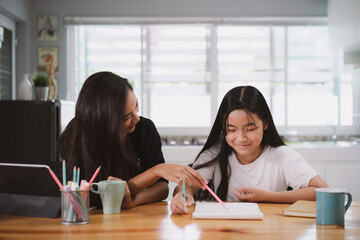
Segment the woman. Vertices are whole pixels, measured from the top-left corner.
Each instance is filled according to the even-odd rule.
[[[127,181],[125,195],[123,200],[122,207],[129,208],[139,205],[165,199],[168,194],[168,186],[166,180],[181,183],[182,179],[187,183],[201,187],[199,180],[204,181],[200,174],[188,166],[169,164],[164,164],[164,159],[161,149],[161,140],[155,126],[151,120],[138,116],[139,107],[137,99],[128,80],[110,72],[99,72],[88,77],[81,90],[77,101],[75,115],[62,134],[58,142],[58,149],[61,157],[66,160],[68,172],[67,176],[71,176],[71,170],[75,166],[81,168],[81,179],[89,180],[97,168],[101,165],[101,169],[96,181],[121,179]],[[101,206],[100,196],[92,194],[91,199],[91,205]]]
[[[292,203],[300,199],[315,200],[315,188],[322,187],[327,187],[327,185],[309,164],[296,152],[284,144],[277,131],[269,108],[261,92],[251,86],[243,86],[231,89],[225,96],[221,104],[216,118],[206,143],[194,162],[193,166],[208,182],[212,182],[217,194],[222,200],[231,201],[272,202]],[[172,213],[187,213],[183,208],[192,204],[194,194],[200,190],[198,186],[186,187],[187,202],[183,199],[181,187],[177,185],[171,204]],[[289,187],[294,190],[286,191]]]

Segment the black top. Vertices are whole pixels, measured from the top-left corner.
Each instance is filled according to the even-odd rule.
[[[153,122],[149,119],[140,116],[140,121],[136,125],[135,129],[132,133],[128,134],[128,138],[132,146],[137,157],[138,173],[139,174],[153,167],[158,164],[165,162],[161,148],[161,139],[159,134]],[[62,158],[66,159],[68,147],[67,145],[70,141],[70,136],[62,136],[64,141],[60,141],[59,149],[58,149]],[[101,201],[99,195],[91,192],[90,201],[90,205],[93,206],[101,207]],[[72,125],[69,123],[68,127],[71,129]],[[97,178],[97,181],[106,180]],[[158,181],[166,181],[165,179],[161,179]]]
[[[139,174],[149,169],[158,164],[165,162],[161,148],[161,139],[159,134],[153,122],[149,119],[140,116],[140,121],[137,123],[134,131],[128,135],[130,141],[134,149],[138,159]]]
[[[158,164],[165,162],[161,148],[161,139],[159,134],[153,122],[149,119],[140,116],[140,121],[136,125],[135,130],[131,133],[127,135],[132,145],[137,156],[138,170],[138,174],[142,173]],[[90,200],[91,206],[96,206],[100,208],[102,207],[101,201],[99,195],[91,193]],[[158,181],[163,181],[167,182],[168,181],[162,178]]]

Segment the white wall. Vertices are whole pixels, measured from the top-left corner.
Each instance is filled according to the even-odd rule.
[[[11,17],[17,21],[22,22],[19,27],[21,32],[17,32],[17,35],[22,37],[19,40],[21,54],[18,50],[17,73],[17,84],[21,82],[21,77],[24,73],[36,71],[37,65],[37,47],[41,45],[53,45],[59,47],[59,71],[58,75],[59,83],[59,96],[62,100],[66,95],[66,32],[63,23],[64,16],[106,16],[129,17],[237,17],[273,17],[290,16],[299,17],[308,16],[327,17],[327,0],[221,0],[184,0],[180,1],[176,0],[72,0],[0,0],[0,10],[10,13]],[[57,42],[38,42],[36,36],[36,19],[38,14],[54,14],[58,15],[60,20],[59,39]],[[22,24],[26,20],[29,24]]]
[[[1,13],[12,19],[16,21],[26,21],[28,16],[29,2],[31,1],[23,0],[0,0],[0,13]]]
[[[234,0],[184,0],[180,1],[176,0],[104,0],[100,1],[96,0],[33,0],[35,10],[43,13],[48,12],[58,13],[70,15],[93,16],[186,16],[327,16],[327,0]]]

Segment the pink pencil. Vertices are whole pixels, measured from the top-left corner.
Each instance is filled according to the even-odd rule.
[[[89,186],[92,184],[98,174],[100,170],[101,166],[99,166],[93,175],[89,182]]]
[[[49,171],[51,175],[61,190],[64,190],[63,185],[62,185],[57,177],[51,169],[49,169]]]
[[[208,187],[205,183],[200,181],[201,183],[212,195],[224,208],[228,210],[228,209],[221,199]]]

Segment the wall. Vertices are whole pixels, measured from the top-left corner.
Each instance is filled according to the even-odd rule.
[[[360,16],[359,12],[360,8],[360,0],[329,0],[328,7],[328,11],[330,31],[330,46],[332,51],[336,51],[346,46],[355,42],[360,42]]]
[[[0,0],[0,13],[1,13],[14,20],[17,22],[24,22],[28,20],[29,1],[25,0]]]
[[[65,16],[105,16],[138,17],[245,17],[285,17],[290,16],[299,17],[310,16],[327,17],[327,0],[225,0],[221,1],[217,0],[184,0],[180,1],[170,0],[66,0],[0,0],[0,9],[10,12],[17,22],[20,18],[19,29],[21,32],[16,31],[19,38],[19,45],[24,46],[20,49],[21,53],[18,57],[17,66],[17,84],[19,84],[24,73],[35,71],[37,67],[37,47],[41,45],[55,45],[59,47],[59,71],[58,75],[59,83],[59,96],[62,100],[66,95],[66,73],[66,31],[63,24],[63,20]],[[57,14],[60,20],[59,39],[57,42],[53,43],[38,42],[36,36],[36,18],[38,14],[45,14]],[[22,25],[24,20],[29,20],[29,24]]]

